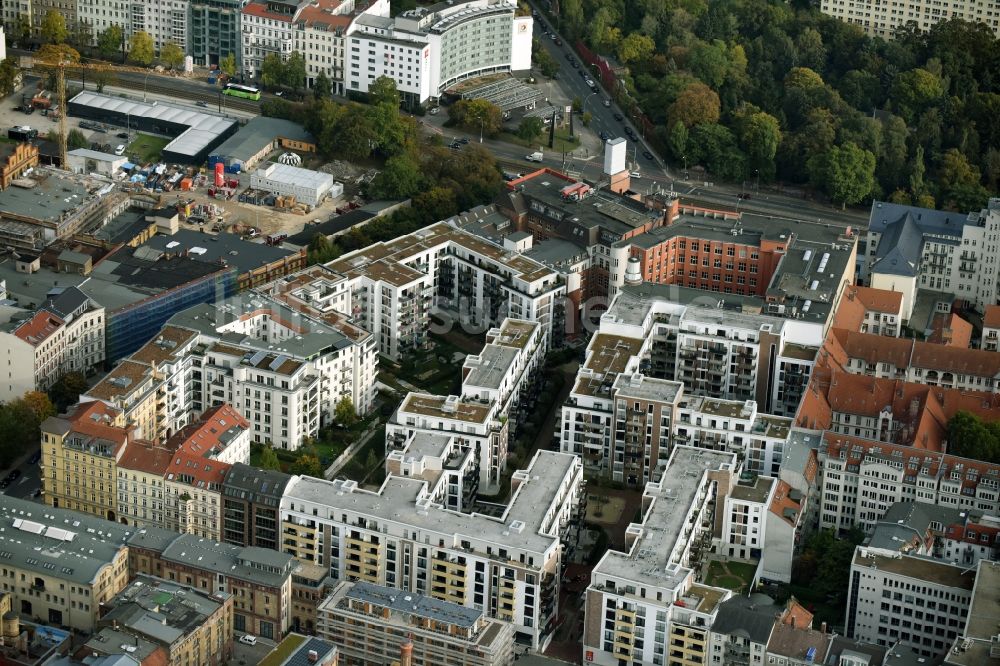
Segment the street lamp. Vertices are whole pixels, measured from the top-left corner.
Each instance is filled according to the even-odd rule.
[[[146,86],[148,78],[150,71],[147,71],[144,77],[143,90],[143,101],[145,102],[147,101],[146,94]]]
[[[755,169],[756,184],[755,187],[755,194],[759,194],[759,169]]]
[[[480,116],[480,134],[479,141],[482,145],[483,141],[484,118]]]

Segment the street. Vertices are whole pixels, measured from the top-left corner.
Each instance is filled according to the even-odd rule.
[[[41,502],[41,498],[33,496],[41,487],[40,470],[37,462],[30,462],[32,454],[38,452],[38,449],[22,457],[16,465],[0,473],[0,478],[9,478],[8,475],[16,469],[21,475],[6,488],[0,489],[0,493],[13,497]]]

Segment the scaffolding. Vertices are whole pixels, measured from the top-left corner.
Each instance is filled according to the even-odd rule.
[[[523,109],[530,110],[535,108],[539,100],[543,99],[543,93],[538,89],[523,83],[515,78],[511,77],[488,83],[468,90],[461,93],[461,98],[466,100],[477,99],[483,99],[499,107],[505,114],[516,109]]]

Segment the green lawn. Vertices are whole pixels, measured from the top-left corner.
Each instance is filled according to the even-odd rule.
[[[567,128],[557,128],[553,149],[548,149],[548,130],[546,129],[542,135],[530,141],[526,141],[515,134],[510,132],[503,132],[497,138],[502,141],[525,147],[527,149],[537,150],[541,147],[542,152],[553,151],[557,153],[570,152],[579,147],[579,137],[570,137],[568,126]],[[582,127],[582,122],[576,121],[578,127]]]
[[[138,134],[125,151],[128,156],[135,156],[140,162],[151,162],[159,160],[164,147],[172,140],[167,138],[143,134]]]
[[[736,591],[746,591],[752,583],[757,565],[739,562],[722,562],[714,560],[710,562],[705,583],[710,586],[722,587]]]

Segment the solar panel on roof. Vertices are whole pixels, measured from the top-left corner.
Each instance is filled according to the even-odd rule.
[[[276,370],[281,367],[282,364],[290,358],[288,355],[281,354],[274,359],[269,365],[270,370]]]
[[[249,364],[255,366],[261,362],[267,355],[267,352],[263,351],[258,351],[253,354],[249,361]]]

